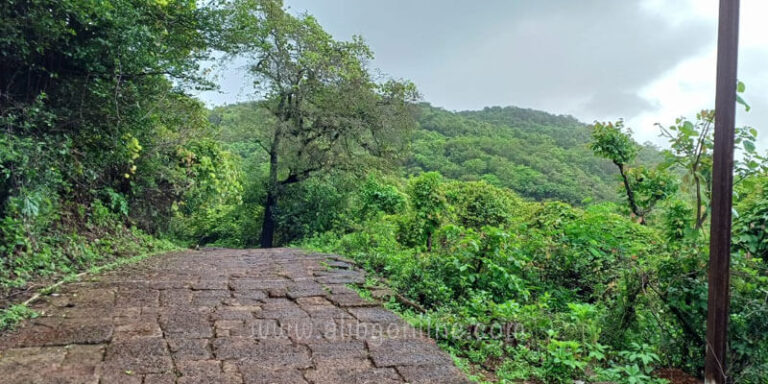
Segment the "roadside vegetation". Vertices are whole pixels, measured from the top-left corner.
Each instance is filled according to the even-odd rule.
[[[660,383],[659,369],[677,368],[699,377],[703,368],[713,126],[714,110],[657,128],[669,143],[663,148],[637,143],[622,121],[584,124],[571,117],[512,107],[491,107],[478,111],[450,112],[427,104],[410,81],[383,77],[369,67],[374,53],[361,37],[339,42],[310,15],[289,13],[275,0],[159,1],[115,0],[105,2],[14,0],[0,9],[0,294],[3,298],[0,329],[31,314],[13,298],[46,282],[111,263],[180,246],[295,246],[348,256],[414,305],[397,307],[408,320],[428,331],[479,381],[568,383],[579,380],[625,383]],[[739,158],[736,178],[729,369],[736,383],[762,383],[768,375],[768,272],[764,261],[768,253],[768,162],[756,145],[756,129],[738,129]],[[216,88],[203,63],[236,59],[247,63],[257,91],[251,102],[208,108],[191,95],[194,90]]]

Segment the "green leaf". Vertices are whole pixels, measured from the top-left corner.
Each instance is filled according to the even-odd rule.
[[[695,127],[694,127],[693,123],[689,121],[685,121],[681,128],[681,132],[688,136],[692,136],[696,135]]]
[[[740,104],[744,106],[746,111],[749,112],[751,108],[749,104],[746,103],[746,102],[741,96],[737,95],[736,99],[738,104]]]

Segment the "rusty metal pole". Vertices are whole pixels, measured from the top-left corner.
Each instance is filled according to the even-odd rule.
[[[739,22],[739,0],[720,0],[718,36],[716,99],[715,106],[715,137],[714,141],[712,185],[710,254],[709,269],[707,334],[705,384],[724,384],[728,381],[726,366],[727,336],[729,309],[730,260],[734,153],[734,136],[736,101],[738,42]]]

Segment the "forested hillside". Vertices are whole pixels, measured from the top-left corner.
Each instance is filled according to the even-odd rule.
[[[416,174],[423,171],[437,171],[452,179],[469,181],[484,180],[494,185],[509,188],[528,198],[539,200],[552,199],[578,204],[587,201],[613,201],[616,197],[616,187],[615,170],[610,162],[594,157],[588,147],[590,131],[588,125],[568,116],[559,116],[535,110],[512,107],[494,107],[481,110],[454,113],[423,104],[418,117],[420,129],[414,135],[412,147],[413,154],[406,165],[408,174]],[[639,161],[650,164],[660,163],[661,159],[660,153],[653,147],[643,146]]]
[[[391,290],[388,306],[435,338],[476,382],[571,382],[662,383],[668,369],[701,377],[704,353],[714,110],[658,127],[667,144],[662,150],[637,143],[623,121],[582,123],[572,117],[513,107],[491,107],[477,111],[451,112],[429,105],[411,81],[389,79],[370,68],[374,50],[358,35],[347,41],[335,39],[312,15],[291,13],[280,0],[154,1],[13,0],[0,8],[0,329],[31,313],[14,304],[36,287],[125,257],[184,247],[256,247],[291,246],[340,254],[353,259],[371,275],[360,292]],[[768,160],[756,143],[757,129],[738,128],[736,178],[729,375],[741,383],[764,383],[768,373],[768,269],[764,260],[768,255]],[[247,63],[245,79],[258,89],[249,102],[210,108],[193,96],[199,90],[217,88],[206,64],[236,60]]]

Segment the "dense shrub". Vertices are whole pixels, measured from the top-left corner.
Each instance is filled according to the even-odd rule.
[[[359,192],[360,215],[364,218],[381,213],[388,214],[395,214],[400,213],[406,208],[407,200],[406,195],[400,192],[396,186],[381,183],[370,175],[365,181]]]
[[[386,278],[390,286],[427,309],[427,313],[404,312],[412,323],[423,326],[448,349],[480,367],[494,372],[501,382],[529,379],[563,383],[578,379],[627,383],[660,382],[652,376],[657,367],[676,366],[698,375],[703,365],[703,343],[706,302],[706,236],[694,229],[693,213],[683,201],[673,199],[659,207],[659,216],[649,216],[656,225],[642,225],[627,217],[622,207],[612,203],[595,204],[582,209],[558,202],[526,202],[485,182],[446,182],[433,173],[409,180],[407,210],[385,210],[369,201],[400,194],[395,185],[386,186],[369,180],[352,201],[368,201],[377,215],[360,216],[353,232],[331,232],[312,238],[305,246],[348,255],[375,274]],[[735,224],[737,241],[735,245],[731,329],[732,375],[742,382],[753,383],[765,372],[764,327],[759,319],[766,313],[765,296],[766,271],[763,261],[750,250],[751,236],[759,236],[763,218],[762,207],[764,198],[751,196],[738,206],[743,212]],[[432,250],[424,246],[426,226],[433,229]],[[501,338],[490,335],[495,328],[506,336]]]
[[[522,216],[525,204],[515,193],[507,189],[496,187],[484,181],[475,182],[455,182],[447,186],[446,197],[449,203],[453,206],[457,221],[460,225],[470,228],[479,229],[484,226],[507,227],[514,218]]]
[[[223,14],[218,6],[199,6],[194,0],[148,2],[124,0],[104,2],[23,0],[5,2],[0,10],[0,127],[0,290],[25,284],[28,279],[77,269],[120,254],[135,252],[128,239],[142,245],[145,234],[161,236],[169,231],[176,207],[186,202],[200,209],[201,223],[218,215],[212,201],[201,205],[202,194],[210,197],[217,177],[204,172],[205,162],[219,176],[232,170],[219,169],[221,153],[209,146],[214,133],[201,103],[184,92],[188,85],[205,88],[211,85],[198,73],[199,60],[207,56],[213,46],[221,43]],[[191,237],[200,237],[205,224],[192,224]]]

